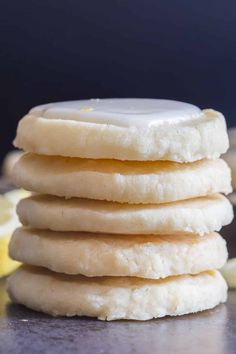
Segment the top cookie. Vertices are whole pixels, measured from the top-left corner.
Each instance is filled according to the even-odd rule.
[[[228,141],[225,120],[222,114],[213,110],[201,110],[193,105],[177,101],[154,99],[94,99],[88,100],[62,102],[43,105],[33,108],[19,123],[14,145],[23,150],[40,154],[100,159],[100,158],[124,160],[136,160],[140,161],[151,160],[167,160],[179,162],[190,162],[205,158],[217,158],[228,149]]]

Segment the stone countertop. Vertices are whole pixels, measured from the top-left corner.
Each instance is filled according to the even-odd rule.
[[[228,301],[214,309],[193,315],[186,315],[181,317],[157,319],[145,322],[126,321],[104,322],[93,319],[83,318],[53,318],[46,315],[29,310],[22,306],[11,304],[8,299],[4,289],[4,281],[0,281],[0,354],[49,354],[53,353],[60,354],[64,353],[103,354],[127,354],[131,353],[148,354],[156,353],[181,354],[185,353],[192,354],[235,354],[236,346],[236,291],[230,291]]]

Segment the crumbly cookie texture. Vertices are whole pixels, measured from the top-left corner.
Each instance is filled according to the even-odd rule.
[[[217,269],[222,267],[227,259],[227,252],[225,240],[218,233],[211,233],[202,237],[195,235],[184,234],[176,235],[131,235],[117,235],[71,232],[55,232],[43,230],[36,230],[25,228],[20,228],[14,233],[10,243],[9,252],[12,258],[27,264],[45,267],[54,271],[70,274],[82,274],[86,276],[134,276],[153,279],[162,278],[173,275],[186,274],[194,274],[211,269]]]
[[[232,191],[230,170],[226,162],[219,158],[229,147],[225,118],[221,113],[210,109],[202,110],[197,106],[179,101],[155,99],[120,98],[116,99],[95,99],[52,103],[35,107],[19,122],[14,145],[26,152],[13,167],[13,183],[33,193],[30,197],[20,202],[17,211],[23,226],[15,230],[9,245],[9,256],[24,264],[7,279],[7,290],[11,300],[34,310],[57,316],[87,316],[109,321],[118,319],[145,320],[167,316],[183,315],[213,308],[227,299],[227,284],[219,271],[227,260],[228,255],[225,240],[216,232],[231,221],[233,216],[232,206],[222,194],[228,194]]]
[[[179,162],[191,162],[205,158],[212,159],[217,158],[227,151],[229,145],[226,127],[225,120],[222,114],[211,109],[207,109],[202,111],[198,118],[195,117],[189,120],[184,121],[178,120],[174,122],[163,121],[162,124],[155,124],[139,126],[134,125],[128,126],[122,126],[103,123],[97,123],[67,119],[63,115],[63,111],[58,114],[58,118],[52,117],[44,117],[43,111],[36,112],[32,111],[22,119],[19,123],[16,137],[14,141],[15,146],[29,152],[46,155],[53,155],[99,159],[110,159],[144,161],[151,160],[167,160]]]
[[[116,234],[163,234],[183,232],[196,233],[202,236],[206,233],[220,230],[222,226],[229,224],[233,218],[233,209],[231,204],[227,198],[219,194],[218,194],[165,204],[140,205],[122,204],[96,200],[75,198],[67,199],[45,195],[35,195],[25,199],[21,200],[17,207],[17,212],[20,220],[23,225],[39,229],[46,229],[58,231],[74,231],[97,232]]]
[[[50,314],[54,316],[84,316],[96,317],[102,320],[113,320],[122,319],[145,320],[169,315],[174,316],[192,313],[212,308],[222,302],[225,302],[227,297],[227,286],[222,276],[216,271],[211,271],[194,275],[187,275],[176,277],[170,277],[163,280],[151,280],[128,277],[87,278],[82,276],[71,276],[58,274],[39,268],[25,267],[22,267],[9,277],[7,283],[7,290],[12,300],[17,303],[22,304],[32,309]]]
[[[68,198],[76,197],[136,204],[157,203],[162,203],[169,202],[202,196],[215,193],[223,193],[227,194],[232,191],[230,170],[226,163],[221,159],[211,160],[203,160],[192,163],[181,164],[167,161],[143,162],[107,160],[97,160],[48,156],[43,156],[32,154],[25,154],[18,162],[15,166],[13,173],[14,183],[28,190],[43,194],[49,194]]]

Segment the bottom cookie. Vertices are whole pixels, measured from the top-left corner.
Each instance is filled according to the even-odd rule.
[[[194,275],[189,275],[170,277],[160,280],[151,280],[129,277],[108,277],[88,278],[83,276],[79,276],[58,274],[42,268],[26,266],[22,266],[8,278],[7,285],[8,292],[12,300],[17,303],[22,304],[32,309],[50,314],[54,316],[85,316],[96,317],[102,320],[116,320],[120,319],[143,320],[167,316],[174,316],[197,312],[212,308],[222,302],[225,302],[227,297],[227,286],[221,274],[217,271],[210,271]]]

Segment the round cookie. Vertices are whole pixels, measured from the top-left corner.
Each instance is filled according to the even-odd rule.
[[[100,159],[110,159],[144,161],[151,160],[167,160],[181,162],[190,162],[206,158],[217,158],[228,149],[228,139],[225,120],[222,114],[211,109],[201,111],[198,107],[185,103],[176,101],[152,99],[98,99],[92,100],[73,101],[53,103],[33,108],[19,123],[16,138],[14,142],[15,146],[29,152],[40,154]]]
[[[49,194],[68,198],[73,197],[90,198],[90,199],[114,201],[124,203],[158,203],[169,202],[202,196],[214,193],[223,193],[227,194],[232,191],[230,170],[226,163],[221,159],[213,160],[203,160],[192,163],[181,164],[167,161],[143,162],[107,160],[91,160],[87,159],[46,156],[42,156],[33,154],[25,154],[18,162],[14,169],[14,180],[15,184],[28,190],[43,194]]]
[[[176,277],[172,277],[162,280],[151,280],[128,277],[122,277],[88,278],[81,276],[72,276],[57,274],[43,269],[31,267],[22,267],[13,274],[7,279],[7,289],[11,299],[15,302],[26,306],[32,309],[50,314],[54,316],[85,316],[96,317],[101,320],[116,320],[120,319],[141,320],[146,320],[169,315],[174,316],[197,312],[212,308],[221,303],[226,301],[227,295],[227,286],[222,276],[216,271],[211,271],[194,275],[187,275]]]
[[[225,240],[218,233],[211,233],[203,237],[185,234],[175,235],[156,236],[150,235],[137,235],[130,237],[127,235],[117,235],[86,233],[57,232],[24,228],[19,228],[14,233],[9,246],[9,253],[12,258],[21,262],[37,266],[42,266],[53,271],[69,274],[81,274],[89,277],[102,276],[133,276],[152,279],[163,278],[174,275],[187,274],[194,274],[211,269],[221,268],[225,263],[227,259],[227,252]]]
[[[233,218],[233,209],[227,198],[219,194],[218,194],[165,204],[141,205],[136,205],[115,203],[88,199],[72,198],[68,200],[62,198],[44,195],[35,195],[20,201],[17,207],[17,213],[22,224],[33,228],[44,229],[48,229],[58,231],[77,231],[96,232],[120,234],[163,234],[183,232],[196,233],[200,235],[214,231],[219,231],[223,225],[229,224]]]

